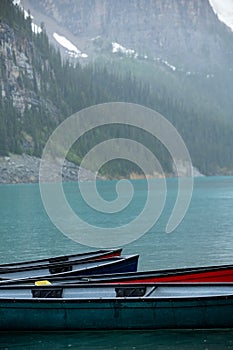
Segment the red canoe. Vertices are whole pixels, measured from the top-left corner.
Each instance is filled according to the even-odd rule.
[[[194,267],[184,268],[161,270],[138,272],[107,273],[103,271],[103,273],[98,275],[93,271],[92,276],[87,270],[85,276],[76,274],[75,276],[70,275],[56,276],[57,275],[46,276],[49,282],[53,284],[70,283],[74,284],[79,283],[84,283],[88,282],[95,283],[118,283],[116,284],[134,283],[141,284],[139,283],[170,282],[233,282],[233,265],[222,265],[218,266]],[[36,279],[30,278],[30,279],[22,281],[15,279],[0,282],[0,285],[8,283],[13,284],[23,283],[30,284],[42,279],[34,278]]]
[[[184,268],[163,270],[151,271],[140,272],[130,273],[117,274],[110,276],[96,276],[97,279],[105,280],[111,282],[133,283],[160,282],[233,282],[233,265],[221,265],[219,266],[213,266]]]
[[[107,274],[84,276],[69,277],[61,278],[53,276],[48,280],[52,283],[75,283],[90,282],[94,283],[98,282],[105,283],[145,283],[152,282],[150,283],[159,282],[233,282],[233,265],[221,265],[219,266],[193,267],[187,268],[170,269],[150,271]]]

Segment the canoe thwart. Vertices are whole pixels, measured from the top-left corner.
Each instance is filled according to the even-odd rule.
[[[35,298],[62,298],[63,290],[63,288],[55,288],[44,287],[40,288],[32,289],[32,297]]]
[[[133,287],[127,288],[121,287],[115,288],[116,293],[116,297],[141,297],[145,295],[146,291],[146,287],[144,286],[140,287]]]
[[[73,266],[71,265],[56,265],[58,266],[54,265],[56,266],[49,267],[49,271],[51,274],[55,274],[59,273],[72,271]]]

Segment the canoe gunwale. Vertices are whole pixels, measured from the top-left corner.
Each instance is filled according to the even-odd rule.
[[[91,257],[84,257],[79,259],[78,256],[76,260],[68,260],[49,262],[43,264],[33,265],[23,266],[19,266],[22,264],[16,264],[8,265],[5,267],[4,265],[0,265],[0,276],[2,272],[3,273],[13,271],[22,271],[35,270],[43,268],[49,268],[58,267],[69,266],[75,264],[80,264],[88,262],[96,261],[105,260],[105,254],[106,255],[108,255],[115,252],[113,251],[102,254],[94,255]],[[121,259],[125,256],[111,256],[113,257],[106,258],[106,260],[109,259],[113,259],[117,258]],[[39,262],[45,261],[47,261],[50,259],[44,259]],[[60,258],[70,257],[72,256],[68,255],[70,256],[63,256]],[[75,254],[71,257],[74,257],[78,255],[76,254]]]
[[[140,256],[136,254],[134,255],[122,256],[118,256],[105,259],[97,260],[93,259],[83,260],[75,260],[66,262],[51,264],[42,265],[34,266],[10,268],[4,269],[6,268],[0,268],[0,276],[5,273],[25,271],[37,270],[49,268],[48,269],[56,268],[69,267],[73,265],[81,265],[87,263],[94,263],[105,262],[106,264],[117,263],[118,261],[122,261],[128,259],[128,260],[131,258],[138,257]],[[73,269],[69,270],[72,271],[72,270]]]
[[[20,264],[33,263],[47,261],[51,259],[60,259],[68,257],[68,258],[72,258],[76,256],[78,257],[79,256],[81,257],[87,255],[94,254],[92,255],[99,254],[97,255],[103,254],[107,254],[113,252],[120,253],[122,252],[122,248],[118,248],[114,249],[115,248],[112,248],[108,249],[102,249],[95,251],[86,252],[80,253],[76,253],[64,255],[60,255],[56,256],[42,258],[40,259],[36,259],[24,261],[15,261],[11,263],[6,263],[0,264],[0,267],[5,266],[16,265]]]

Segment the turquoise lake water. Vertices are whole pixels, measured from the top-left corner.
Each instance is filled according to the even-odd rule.
[[[157,223],[144,235],[139,239],[123,247],[123,254],[140,254],[138,270],[150,270],[188,266],[232,263],[233,259],[233,177],[195,178],[193,195],[189,209],[181,224],[170,234],[165,233],[166,224],[176,199],[177,191],[177,180],[168,178],[167,183],[168,192],[165,207]],[[86,251],[95,249],[80,244],[71,240],[60,232],[51,222],[42,204],[38,184],[19,184],[17,185],[0,185],[0,263]],[[201,349],[205,350],[216,349],[233,349],[233,330],[148,331],[103,332],[70,332],[48,333],[0,333],[0,349],[83,349],[88,350],[113,349]],[[134,196],[130,205],[118,214],[101,214],[91,209],[83,202],[79,200],[77,205],[77,184],[71,183],[63,185],[69,202],[83,219],[98,227],[114,227],[120,223],[125,224],[141,212],[145,203],[146,193],[146,182],[143,180],[131,181],[134,188]],[[98,182],[99,193],[107,200],[115,200],[116,192],[116,181]],[[88,182],[86,185],[88,191]]]

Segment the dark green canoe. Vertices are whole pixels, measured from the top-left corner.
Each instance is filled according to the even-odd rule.
[[[206,328],[233,327],[233,283],[217,284],[196,284],[192,283],[168,284],[153,284],[127,285],[85,284],[64,286],[66,285],[29,286],[6,286],[0,288],[0,330],[55,330],[114,329],[151,329],[174,328]]]

